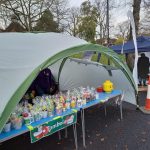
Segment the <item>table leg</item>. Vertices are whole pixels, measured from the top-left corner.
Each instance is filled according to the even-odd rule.
[[[106,104],[104,104],[104,108],[105,116],[107,116],[107,111]]]
[[[78,149],[77,134],[76,125],[77,124],[73,124],[73,130],[75,143],[76,150]]]
[[[121,121],[123,119],[122,106],[122,100],[120,103],[120,113]]]
[[[68,138],[68,135],[67,128],[65,128],[65,138]]]
[[[84,113],[84,109],[82,109],[81,112],[81,116],[82,128],[82,132],[83,140],[83,144],[84,148],[86,148],[85,139],[85,122]]]
[[[59,130],[58,133],[59,140],[61,140],[61,132]]]

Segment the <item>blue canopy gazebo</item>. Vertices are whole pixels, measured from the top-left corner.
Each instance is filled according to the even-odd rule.
[[[115,52],[120,54],[123,47],[123,53],[133,53],[135,52],[135,48],[134,45],[133,40],[129,40],[131,41],[127,41],[126,44],[125,42],[123,46],[123,44],[111,46],[110,48],[114,50]],[[137,37],[137,44],[138,52],[150,52],[150,36],[141,36]]]

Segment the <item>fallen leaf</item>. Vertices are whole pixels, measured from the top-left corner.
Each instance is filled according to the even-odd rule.
[[[59,142],[56,144],[60,145],[62,143]]]
[[[102,138],[100,139],[102,143],[105,139],[103,138]]]
[[[146,139],[142,139],[142,142],[146,142]]]
[[[101,135],[100,134],[96,134],[97,137]]]

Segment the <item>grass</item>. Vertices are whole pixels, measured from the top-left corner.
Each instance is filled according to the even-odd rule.
[[[108,64],[108,59],[105,55],[101,55],[100,63],[104,64]],[[76,54],[71,57],[76,58],[82,59],[83,57],[83,53],[80,53]],[[92,60],[93,61],[97,62],[95,61],[97,61],[98,53],[94,54],[93,53]]]
[[[109,58],[105,55],[102,54],[100,59],[100,63],[107,65],[108,65],[108,62]],[[80,53],[76,54],[71,57],[76,58],[82,59],[83,57],[83,53]],[[98,54],[98,53],[94,54],[93,53],[92,60],[93,61],[97,62]],[[125,55],[119,55],[121,59],[123,59],[125,62]],[[114,64],[112,60],[111,59],[110,57],[110,65],[113,65]]]
[[[79,53],[75,54],[71,57],[76,58],[82,59],[83,57],[83,53]]]

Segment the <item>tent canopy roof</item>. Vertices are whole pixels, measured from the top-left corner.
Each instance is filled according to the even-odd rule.
[[[1,130],[12,112],[32,82],[34,80],[41,70],[50,66],[59,60],[80,52],[91,51],[96,51],[104,54],[112,59],[116,65],[116,66],[120,68],[127,78],[128,80],[135,90],[135,93],[137,90],[133,78],[127,66],[119,57],[114,51],[105,47],[98,45],[88,43],[85,41],[71,36],[58,33],[0,33],[0,92],[1,90],[0,99],[0,130]]]
[[[134,53],[135,49],[134,45],[133,40],[129,40],[131,41],[126,41],[128,42],[124,43],[124,47],[123,44],[111,46],[110,48],[114,50],[115,52],[120,53],[121,53],[122,47],[123,49],[123,53]],[[150,51],[150,36],[140,36],[138,37],[137,38],[137,44],[138,52],[146,52]]]

